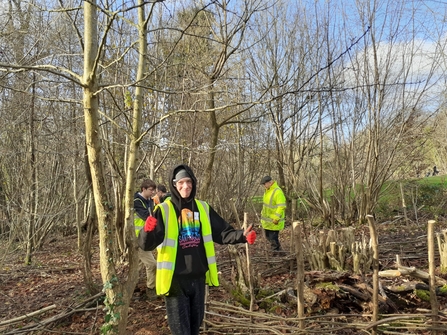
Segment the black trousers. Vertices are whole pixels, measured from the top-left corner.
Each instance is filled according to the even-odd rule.
[[[265,229],[265,234],[267,239],[270,243],[271,247],[273,251],[279,251],[281,250],[281,246],[279,240],[279,231],[275,230],[269,230]]]
[[[196,278],[180,277],[174,277],[171,284],[169,295],[165,296],[165,300],[169,327],[173,335],[198,335],[204,317],[205,289],[205,277]]]

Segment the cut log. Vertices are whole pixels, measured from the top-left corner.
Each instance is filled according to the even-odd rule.
[[[357,298],[361,299],[363,301],[368,301],[371,299],[371,295],[368,293],[365,294],[354,288],[349,286],[339,284],[338,287],[344,291],[349,293]]]
[[[386,270],[382,271],[379,271],[378,275],[380,276],[378,277],[389,277],[393,278],[401,276],[401,272],[397,270]]]
[[[417,290],[421,290],[430,291],[430,286],[424,283],[416,283],[415,288]],[[447,291],[446,293],[443,289],[444,286],[440,287],[435,287],[435,294],[438,296],[447,296]]]
[[[407,275],[428,281],[429,279],[429,275],[428,273],[421,270],[417,269],[414,267],[407,267],[400,265],[398,265],[398,269],[401,273],[403,275]],[[435,276],[436,285],[437,284],[442,286],[447,284],[447,281],[439,277]]]
[[[309,272],[305,272],[305,274],[309,283],[322,282],[329,282],[338,281],[341,279],[349,278],[351,273],[347,272],[341,272],[319,271],[307,271]]]
[[[409,292],[414,291],[415,288],[417,283],[415,282],[405,282],[399,285],[386,286],[386,289],[392,292],[397,293],[405,293]]]

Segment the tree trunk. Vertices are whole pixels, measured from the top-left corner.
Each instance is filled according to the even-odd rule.
[[[213,82],[211,81],[208,95],[208,99],[207,106],[210,110],[209,114],[210,122],[211,135],[210,144],[210,149],[208,159],[204,173],[203,182],[203,186],[200,195],[201,198],[206,199],[208,198],[208,194],[211,183],[212,177],[212,172],[216,154],[216,149],[218,141],[219,135],[220,127],[217,121],[216,113],[214,110],[215,107]]]
[[[94,229],[97,225],[97,222],[95,208],[93,200],[89,196],[89,209],[88,214],[86,218],[86,222],[84,226],[86,227],[86,231],[85,235],[83,239],[83,244],[81,250],[84,262],[82,273],[83,271],[84,283],[90,294],[95,294],[99,292],[98,286],[94,283],[92,272],[91,257],[92,256],[91,252],[92,240]]]
[[[113,208],[109,202],[102,162],[99,122],[98,81],[96,70],[98,65],[95,61],[99,51],[98,45],[97,10],[96,1],[90,2],[84,2],[85,30],[84,71],[83,81],[84,95],[83,101],[87,151],[92,180],[92,187],[98,221],[100,256],[100,269],[106,297],[105,301],[106,309],[106,320],[101,332],[106,334],[113,333],[123,334],[127,323],[127,314],[128,306],[125,302],[131,299],[120,283],[116,273],[114,252],[115,234],[113,222]]]
[[[35,150],[35,142],[34,119],[34,115],[35,111],[34,106],[34,97],[35,83],[32,86],[32,94],[29,118],[29,150],[30,158],[29,156],[30,171],[31,175],[30,178],[29,203],[29,215],[28,230],[25,260],[24,261],[25,265],[30,265],[32,260],[32,253],[34,248],[35,242],[34,230],[35,222],[35,213],[37,198],[37,188],[36,186],[37,180]]]
[[[141,118],[143,103],[143,90],[140,84],[136,86],[132,122],[132,132],[126,170],[126,179],[124,211],[126,217],[124,230],[126,246],[129,253],[129,270],[126,282],[120,282],[117,276],[115,266],[116,259],[112,250],[117,250],[117,221],[123,216],[116,213],[122,213],[122,208],[117,208],[113,211],[109,201],[102,164],[102,156],[99,126],[98,99],[96,93],[98,89],[95,60],[98,53],[96,1],[84,4],[85,24],[84,84],[84,111],[86,130],[86,142],[94,196],[99,229],[100,261],[101,274],[106,295],[105,303],[107,314],[106,321],[102,328],[102,333],[112,333],[125,334],[126,330],[130,300],[138,278],[138,252],[134,230],[132,210],[133,204],[133,189],[138,148],[141,138]],[[143,0],[138,0],[139,42],[139,59],[137,77],[137,82],[143,81],[146,69],[147,39],[147,22],[145,18],[144,4]],[[116,197],[115,206],[123,206]]]
[[[129,267],[128,278],[124,290],[125,292],[126,316],[131,297],[138,280],[139,259],[134,226],[133,221],[133,193],[138,150],[141,138],[143,99],[144,90],[139,84],[135,90],[135,99],[133,108],[132,133],[132,137],[130,143],[126,172],[125,199],[124,204],[125,208],[124,212],[125,218],[125,240],[129,255]],[[138,0],[138,21],[139,43],[139,57],[137,75],[137,82],[143,81],[147,65],[146,59],[147,55],[147,22],[145,18],[145,13],[144,0]],[[125,331],[125,328],[119,330]]]

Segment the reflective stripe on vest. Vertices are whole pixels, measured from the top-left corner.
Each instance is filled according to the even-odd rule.
[[[280,216],[282,215],[279,215],[276,212],[277,207],[282,207],[286,205],[285,203],[279,203],[275,205],[271,204],[273,203],[274,196],[278,188],[275,188],[272,193],[271,195],[268,203],[263,203],[264,207],[268,209],[270,209],[262,214],[271,214],[276,216],[280,223],[281,222],[286,220]],[[261,220],[268,222],[273,222],[273,219],[265,215],[261,215]],[[275,213],[271,213],[274,212],[275,212]]]
[[[276,193],[277,189],[274,189],[271,195],[270,196],[269,202],[267,203],[266,204],[264,201],[263,206],[268,209],[272,209],[275,207],[272,205],[274,194]],[[265,215],[261,215],[261,220],[263,220],[267,222],[273,222],[273,219]],[[270,213],[270,211],[266,211],[262,213],[265,214]]]
[[[174,273],[177,252],[179,231],[179,225],[174,207],[170,200],[167,200],[156,207],[160,207],[165,227],[165,236],[163,242],[158,248],[156,282],[156,287],[157,295],[167,295],[169,291]],[[204,244],[204,247],[208,263],[208,270],[206,273],[206,283],[211,286],[219,286],[216,259],[209,215],[209,205],[205,202],[196,200],[197,208],[199,212],[201,225],[201,232]]]
[[[283,192],[279,186],[278,186],[276,180],[270,188],[266,190],[263,196],[263,205],[261,213],[261,224],[263,228],[267,230],[278,231],[284,229],[285,221],[286,198]],[[277,220],[277,224],[273,222]]]
[[[204,246],[208,264],[208,270],[206,273],[206,283],[210,286],[219,286],[217,266],[215,254],[214,243],[212,239],[212,233],[210,221],[209,210],[209,206],[206,202],[202,201],[196,201],[197,206],[199,210],[200,216],[201,218],[205,218],[207,220],[201,220],[201,225],[202,237],[204,242]]]

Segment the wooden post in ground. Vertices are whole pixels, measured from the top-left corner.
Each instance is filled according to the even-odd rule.
[[[406,225],[409,225],[409,222],[407,214],[405,198],[404,193],[403,187],[402,183],[400,183],[400,187],[402,204],[402,208],[404,213],[404,217],[405,219]]]
[[[334,195],[331,195],[330,198],[331,199],[330,204],[330,225],[332,230],[336,229],[335,228],[335,207],[335,199]]]
[[[246,253],[247,269],[247,273],[249,285],[250,299],[250,311],[253,311],[254,307],[255,299],[253,284],[253,279],[251,266],[249,250],[249,245],[250,244],[246,243]],[[243,230],[248,228],[247,220],[248,216],[248,213],[244,212]],[[251,315],[250,317],[250,321],[253,322],[253,319]]]
[[[293,198],[291,202],[292,203],[291,210],[291,217],[292,223],[295,219],[296,205],[296,200],[295,202]]]
[[[435,220],[429,220],[428,223],[427,240],[428,238],[428,252],[429,274],[429,282],[430,300],[432,312],[432,323],[434,328],[436,328],[438,321],[438,304],[436,294],[436,286],[435,269],[434,234],[434,226],[436,222]],[[433,329],[431,332],[432,335],[437,335],[438,333],[436,329]]]
[[[237,287],[243,292],[248,292],[247,282],[248,280],[246,276],[245,265],[244,267],[242,255],[238,251],[237,246],[228,244],[227,246],[229,253],[234,259],[236,264],[236,268],[237,274],[234,282]],[[232,207],[236,218],[237,228],[245,228],[243,225],[245,222],[242,225],[238,216],[235,204],[235,202],[231,200]],[[244,220],[246,220],[245,213],[244,215]]]
[[[295,251],[295,238],[293,238],[293,225],[292,228],[292,237],[290,241],[290,248],[289,250],[291,255],[293,255]],[[292,214],[291,218],[292,220],[291,222],[293,223],[295,219],[296,204],[297,202],[292,199]],[[292,256],[289,263],[289,269],[290,273],[291,273],[294,267],[294,261]]]
[[[436,235],[437,239],[440,258],[440,271],[443,275],[447,273],[447,230],[443,230],[441,233],[437,233]],[[443,236],[443,239],[440,237]]]
[[[205,310],[204,317],[202,323],[204,331],[208,330],[207,329],[206,317],[209,306],[209,287],[207,284],[205,287]]]
[[[371,215],[367,215],[367,219],[369,223],[370,236],[371,240],[371,244],[373,251],[373,259],[372,263],[373,271],[373,324],[378,321],[378,306],[379,300],[378,302],[379,281],[378,277],[379,263],[378,240],[376,232],[375,223],[374,217]],[[375,335],[377,331],[376,325],[373,329],[371,335]]]
[[[293,221],[293,238],[296,239],[295,248],[296,255],[297,261],[297,308],[298,318],[300,319],[299,324],[300,329],[305,329],[304,312],[304,260],[301,233],[302,235],[302,222],[298,221]]]

